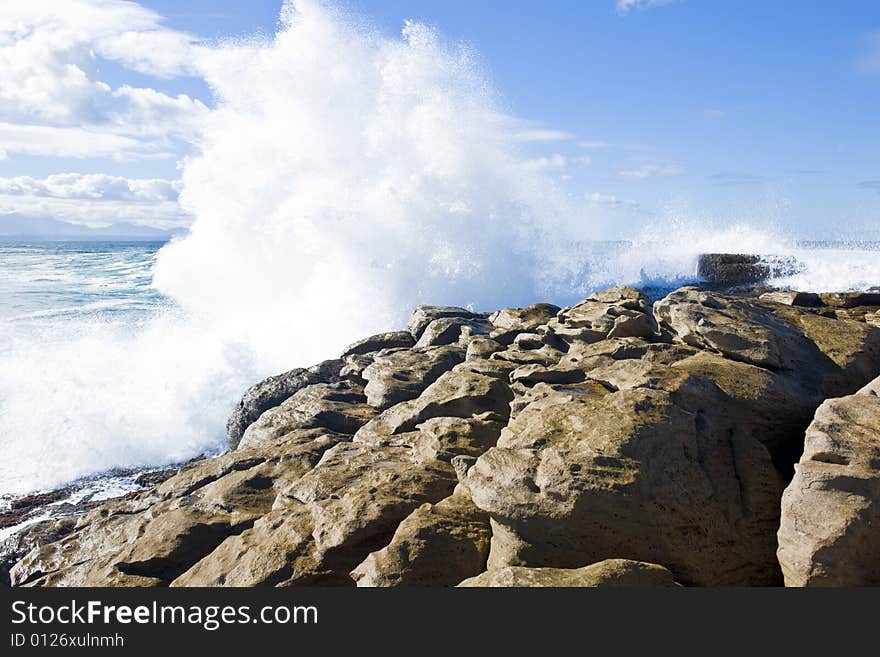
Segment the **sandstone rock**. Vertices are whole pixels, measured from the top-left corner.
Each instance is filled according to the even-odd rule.
[[[414,430],[416,426],[432,418],[443,417],[455,417],[466,418],[486,412],[493,412],[506,417],[509,413],[509,403],[513,395],[507,383],[497,378],[464,371],[452,371],[444,374],[424,391],[418,398],[400,403],[387,409],[360,429],[355,435],[355,441],[379,443],[394,435]]]
[[[73,530],[57,541],[39,545],[18,562],[10,573],[15,585],[65,586],[153,586],[166,585],[212,551],[228,537],[242,532],[271,509],[279,488],[290,479],[296,479],[312,468],[327,449],[338,441],[338,436],[313,430],[305,430],[253,447],[245,447],[216,458],[197,462],[155,488],[141,493],[130,499],[111,501],[81,517]]]
[[[397,331],[378,334],[357,341],[348,346],[344,351],[341,358],[352,355],[362,355],[386,349],[401,348],[407,348],[412,347],[415,343],[413,336],[407,331]]]
[[[488,359],[494,353],[504,348],[500,343],[490,338],[482,337],[476,337],[468,342],[466,354],[466,360]]]
[[[785,290],[783,291],[776,291],[765,293],[760,295],[760,299],[791,306],[812,307],[817,307],[823,305],[821,300],[818,294],[808,292],[792,291]]]
[[[375,409],[366,403],[367,399],[361,386],[348,380],[336,383],[311,385],[301,389],[280,405],[265,412],[247,429],[242,437],[240,445],[254,445],[300,429],[324,429],[341,434],[353,434],[375,415]]]
[[[657,303],[657,326],[646,298],[635,289],[611,288],[565,310],[545,305],[499,311],[490,318],[459,308],[420,307],[409,324],[413,334],[382,334],[357,343],[343,358],[268,379],[249,391],[230,420],[235,451],[186,465],[163,483],[90,510],[62,534],[40,533],[15,553],[11,581],[23,585],[163,586],[354,585],[450,585],[475,575],[493,582],[619,582],[641,580],[645,570],[620,559],[662,564],[683,584],[776,584],[783,578],[775,554],[784,474],[800,453],[805,428],[824,398],[851,394],[880,374],[880,328],[871,324],[872,307],[811,309],[764,299],[732,297],[687,287]],[[860,445],[843,455],[864,474],[874,458]],[[449,326],[457,345],[414,348],[417,338],[442,341]],[[803,458],[824,468],[843,468],[835,450],[830,462],[812,459],[809,447]],[[839,512],[839,535],[848,537],[858,523]],[[877,398],[877,382],[868,385],[852,408]],[[497,340],[474,333],[490,329]]]
[[[880,383],[878,379],[857,394],[824,402],[819,408],[811,425],[807,430],[803,455],[795,468],[795,476],[783,494],[781,523],[778,534],[778,557],[788,586],[880,586],[880,399],[877,395]]]
[[[431,321],[424,329],[415,346],[421,348],[459,343],[463,339],[473,336],[479,336],[488,334],[491,326],[487,321],[481,318],[443,317]]]
[[[463,587],[653,587],[668,587],[676,586],[672,575],[665,567],[654,564],[623,559],[609,559],[585,567],[569,569],[551,568],[532,568],[517,566],[510,566],[481,574],[461,582],[458,586]]]
[[[274,376],[269,377],[248,389],[227,422],[227,440],[230,448],[236,449],[246,429],[265,411],[280,404],[302,388],[317,383],[330,383],[339,380],[340,371],[344,364],[343,360],[331,360],[307,369],[299,368]]]
[[[422,463],[412,460],[410,449],[341,443],[328,451],[314,469],[283,488],[271,511],[238,536],[230,537],[174,581],[173,586],[352,585],[348,572],[372,552],[387,544],[400,522],[423,503],[440,501],[451,493],[456,481],[452,466],[440,462]]]
[[[503,345],[509,345],[520,332],[532,332],[553,319],[560,310],[559,306],[543,303],[539,303],[525,308],[505,308],[489,316],[489,320],[495,329],[489,335]]]
[[[418,397],[423,391],[443,374],[464,360],[465,353],[462,348],[450,346],[442,346],[423,349],[406,350],[377,355],[372,364],[365,368],[361,375],[367,382],[364,390],[368,403],[379,410],[383,410],[398,403]]]
[[[420,338],[426,327],[433,321],[437,319],[454,317],[468,319],[485,319],[484,315],[472,312],[464,308],[447,306],[440,306],[420,305],[413,312],[408,323],[408,330],[417,341]]]
[[[426,420],[414,431],[402,433],[392,437],[383,436],[380,444],[395,446],[405,446],[412,449],[413,458],[423,461],[439,460],[451,463],[457,457],[475,458],[495,444],[506,422],[506,417],[490,411],[467,418],[449,417],[437,417]]]
[[[570,308],[565,308],[559,311],[556,319],[547,324],[557,336],[570,343],[577,341],[594,342],[610,337],[652,337],[657,331],[647,300],[641,292],[633,288],[616,287],[592,295],[586,300]]]
[[[695,347],[716,351],[729,358],[749,363],[775,371],[787,372],[805,388],[813,390],[816,405],[824,398],[849,393],[875,376],[880,352],[880,335],[875,328],[862,323],[823,317],[807,310],[773,303],[767,304],[705,292],[695,288],[681,288],[655,304],[655,313],[659,322],[679,340]]]
[[[539,364],[546,366],[557,364],[565,352],[545,344],[538,349],[530,348],[526,349],[513,345],[504,350],[493,353],[490,357],[490,361],[505,361],[514,365]]]
[[[352,571],[351,575],[359,587],[430,586],[453,586],[464,579],[480,573],[485,567],[491,535],[488,516],[477,508],[464,490],[458,489],[455,494],[435,504],[424,504],[414,511],[399,525],[389,545],[371,554]]]
[[[561,309],[557,306],[545,303],[539,303],[523,308],[505,308],[490,315],[488,319],[496,329],[507,330],[514,330],[518,332],[524,332],[531,331],[553,319]]]
[[[773,536],[782,484],[766,450],[755,437],[745,418],[728,416],[723,409],[723,395],[710,383],[683,373],[669,372],[660,389],[633,387],[612,392],[602,386],[553,390],[529,404],[512,419],[493,448],[483,454],[469,471],[466,482],[476,504],[493,518],[493,537],[488,569],[519,565],[573,568],[584,562],[620,557],[665,564],[683,583],[710,585],[774,584],[779,580]],[[694,406],[701,399],[703,409]]]

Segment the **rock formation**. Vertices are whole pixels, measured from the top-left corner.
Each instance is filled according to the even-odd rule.
[[[766,585],[787,584],[876,582],[878,468],[876,395],[857,391],[880,375],[880,329],[873,297],[781,295],[747,298],[687,286],[652,304],[639,290],[617,286],[564,309],[546,303],[483,314],[456,307],[419,306],[406,330],[372,336],[348,346],[339,358],[271,377],[248,390],[228,421],[228,453],[188,464],[160,484],[99,506],[60,526],[46,525],[19,535],[2,553],[13,584],[32,586],[278,586],[311,585],[406,586],[553,586]]]
[[[788,586],[880,586],[880,395],[880,377],[856,394],[826,401],[818,409],[807,431],[803,455],[795,468],[795,476],[783,494],[778,556]]]

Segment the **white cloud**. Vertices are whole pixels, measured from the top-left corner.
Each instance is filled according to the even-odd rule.
[[[125,132],[149,135],[170,135],[179,136],[192,141],[199,132],[199,126],[209,111],[203,103],[184,94],[173,97],[149,88],[136,88],[125,85],[113,92],[113,97],[127,99],[126,110],[113,116],[117,123]]]
[[[880,30],[867,35],[863,51],[857,62],[858,67],[862,72],[869,73],[880,73]]]
[[[72,157],[141,157],[154,155],[172,137],[194,140],[200,119],[208,109],[201,102],[182,94],[174,98],[154,89],[123,86],[115,90],[100,77],[101,59],[114,61],[129,69],[159,78],[193,74],[200,54],[207,51],[190,35],[163,27],[161,16],[133,2],[118,0],[0,0],[0,124],[4,128],[0,143],[1,152],[45,156]],[[9,134],[8,126],[19,125],[22,135]],[[36,143],[29,145],[27,137],[36,137]]]
[[[11,154],[20,154],[33,156],[75,158],[95,158],[102,157],[118,159],[124,159],[128,157],[174,157],[169,153],[160,151],[152,144],[142,142],[132,137],[105,131],[75,127],[58,127],[38,125],[25,125],[0,122],[0,160],[5,159]]]
[[[180,181],[161,179],[134,179],[103,174],[60,173],[41,178],[26,176],[0,178],[0,214],[13,212],[28,216],[48,216],[93,226],[122,221],[131,221],[166,228],[188,224],[190,219],[183,211],[177,201],[181,186]]]
[[[674,164],[656,164],[651,163],[644,164],[634,169],[621,171],[618,173],[621,177],[633,179],[644,179],[652,177],[666,176],[676,176],[683,173],[684,169],[678,165]]]
[[[181,182],[164,179],[133,179],[105,174],[60,173],[51,175],[41,179],[28,176],[0,178],[0,194],[60,198],[70,199],[115,200],[154,202],[176,201],[181,188]]]
[[[621,14],[626,14],[634,9],[639,10],[668,5],[672,3],[675,0],[617,0],[616,3],[617,11]]]

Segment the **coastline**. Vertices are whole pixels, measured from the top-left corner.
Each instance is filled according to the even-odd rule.
[[[747,288],[737,294],[690,286],[652,302],[633,288],[611,288],[567,309],[545,304],[487,314],[446,307],[419,307],[406,330],[372,336],[349,347],[341,358],[269,378],[250,389],[229,422],[230,452],[167,471],[144,488],[109,501],[89,500],[60,519],[37,522],[3,544],[15,585],[179,586],[342,585],[455,585],[476,577],[476,585],[524,582],[552,574],[556,581],[643,584],[659,581],[714,586],[808,583],[810,578],[786,562],[786,511],[810,506],[789,494],[794,470],[807,470],[801,455],[827,399],[848,399],[880,376],[880,301],[868,292],[818,295]],[[854,521],[840,512],[842,537]]]

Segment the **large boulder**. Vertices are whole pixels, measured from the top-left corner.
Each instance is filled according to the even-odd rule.
[[[517,566],[511,566],[488,572],[462,581],[458,586],[463,587],[549,587],[555,588],[570,587],[613,587],[617,588],[634,587],[671,587],[676,585],[671,573],[664,567],[654,564],[623,559],[610,559],[584,567],[568,569],[554,568],[533,568]]]
[[[778,537],[778,556],[787,586],[880,586],[880,396],[880,378],[857,394],[827,401],[820,406],[806,433],[803,456],[795,467],[795,475],[782,497],[782,514]]]
[[[868,323],[824,316],[807,308],[787,306],[770,301],[725,296],[695,288],[681,288],[656,303],[654,311],[662,330],[676,341],[706,351],[720,354],[727,360],[753,365],[766,372],[765,378],[773,378],[773,397],[779,404],[768,410],[778,418],[768,418],[761,440],[770,450],[779,469],[787,473],[801,453],[803,432],[817,406],[826,398],[850,394],[880,373],[880,330]],[[768,388],[762,385],[755,389],[754,395],[759,405]]]
[[[661,365],[637,378],[626,372],[626,361],[620,361],[620,389],[580,383],[549,386],[513,417],[494,447],[481,456],[468,472],[466,482],[476,504],[491,515],[493,531],[489,570],[513,565],[571,568],[590,562],[619,557],[665,564],[682,583],[709,585],[776,584],[779,580],[773,533],[778,522],[778,501],[783,485],[766,449],[757,439],[747,417],[724,411],[725,394],[708,379]]]

